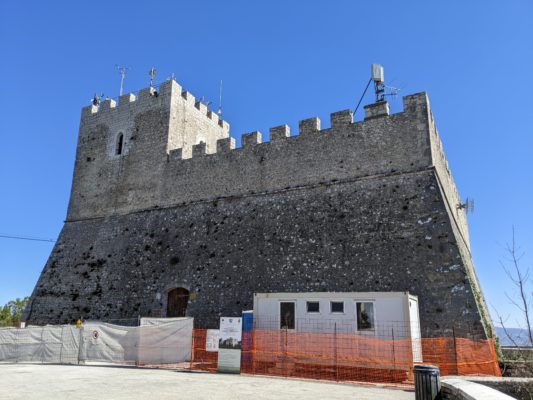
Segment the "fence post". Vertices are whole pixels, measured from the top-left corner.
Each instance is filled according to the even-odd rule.
[[[391,330],[392,336],[392,345],[393,359],[393,363],[392,380],[394,381],[396,370],[395,345],[395,340],[394,329],[392,326]]]
[[[78,353],[78,366],[80,363],[81,359],[81,355],[83,343],[83,336],[84,324],[81,324],[79,328],[79,334]]]
[[[64,325],[62,325],[61,334],[60,352],[59,363],[62,364],[62,355],[64,340]]]
[[[256,328],[254,327],[252,327],[252,373],[255,374],[256,372]]]
[[[135,362],[135,366],[138,367],[141,365],[140,358],[141,360],[141,355],[143,343],[142,330],[139,323],[139,318],[137,318],[137,322],[138,324],[134,329],[136,328],[137,332],[137,343],[136,347],[137,347],[136,351]]]
[[[45,326],[41,327],[41,338],[40,343],[41,341],[41,346],[45,347],[44,346],[43,339],[44,327]],[[44,353],[43,351],[41,357],[41,362],[44,363]]]
[[[282,365],[284,370],[285,376],[288,376],[287,368],[288,360],[288,354],[287,350],[288,344],[288,327],[286,327],[285,330],[284,344],[284,348],[283,355],[284,353]]]
[[[191,350],[191,355],[189,365],[189,369],[192,370],[193,368],[193,364],[195,349],[195,330],[193,327],[192,331]],[[207,335],[206,337],[207,340]],[[206,333],[207,334],[207,330]]]
[[[339,382],[339,372],[338,368],[339,364],[337,357],[337,324],[336,321],[333,327],[333,354],[335,362],[335,381]]]
[[[19,362],[20,346],[19,330],[17,328],[15,331],[15,348],[16,358],[15,362],[17,363]]]
[[[455,374],[459,375],[458,357],[457,354],[457,347],[456,336],[455,325],[453,325],[452,328],[453,338],[454,356],[455,363],[454,364],[455,370]]]

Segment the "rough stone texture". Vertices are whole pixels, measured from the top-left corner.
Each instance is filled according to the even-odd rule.
[[[365,113],[365,120],[367,120],[378,117],[386,115],[389,115],[390,112],[388,103],[384,101],[380,102],[378,102],[373,104],[367,105],[364,107]]]
[[[247,147],[262,143],[262,135],[259,131],[255,131],[245,134],[243,134],[242,137],[241,142],[243,147]]]
[[[195,317],[198,327],[215,327],[220,315],[234,315],[252,307],[253,292],[314,291],[408,291],[419,296],[423,336],[449,336],[454,329],[490,335],[485,306],[470,257],[465,212],[456,210],[459,198],[447,166],[425,93],[404,97],[404,112],[353,123],[350,110],[331,114],[331,128],[321,130],[318,118],[300,121],[300,136],[288,136],[288,127],[276,128],[276,140],[262,144],[257,131],[245,137],[245,146],[236,150],[228,135],[230,127],[172,81],[163,84],[156,98],[144,89],[134,101],[83,109],[71,198],[66,224],[37,284],[26,312],[26,319],[33,323],[72,321],[78,318],[119,318],[166,315],[166,293],[174,287],[184,287],[198,295],[188,304],[187,314]],[[122,156],[114,153],[117,132],[124,132],[127,139]]]
[[[289,137],[290,137],[290,129],[288,125],[282,125],[276,127],[270,128],[269,134],[270,138],[270,141],[284,140],[285,139]]]
[[[299,134],[303,136],[308,134],[312,134],[317,132],[320,131],[321,127],[321,122],[319,118],[315,117],[299,121]]]
[[[229,137],[229,125],[220,126],[220,122],[209,117],[205,105],[196,102],[193,96],[187,92],[181,93],[181,87],[174,81],[168,81],[160,86],[158,96],[152,95],[149,89],[142,89],[135,101],[109,107],[106,100],[96,113],[91,106],[83,109],[79,135],[71,197],[67,219],[81,219],[112,214],[142,207],[152,207],[157,205],[162,177],[169,163],[192,158],[193,144],[206,143],[206,153],[215,153],[218,139]],[[125,136],[123,155],[115,155],[117,137],[121,132]],[[168,181],[167,185],[173,186],[173,181]]]

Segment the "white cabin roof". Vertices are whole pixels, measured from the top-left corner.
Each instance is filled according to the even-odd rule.
[[[368,300],[388,298],[398,298],[407,297],[413,299],[418,299],[416,295],[413,295],[408,292],[281,292],[279,293],[254,293],[254,298],[263,299],[269,298],[272,299],[347,299],[361,299]]]

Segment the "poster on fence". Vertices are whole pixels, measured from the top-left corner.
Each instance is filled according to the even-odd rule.
[[[222,317],[220,320],[219,341],[218,364],[218,372],[240,373],[241,350],[242,340],[242,318]]]
[[[219,330],[217,329],[207,329],[206,340],[206,351],[209,352],[218,352],[219,350]]]

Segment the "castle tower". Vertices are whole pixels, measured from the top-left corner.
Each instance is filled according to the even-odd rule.
[[[141,90],[137,96],[130,94],[121,96],[117,105],[114,100],[106,100],[98,107],[93,105],[83,108],[82,112],[71,196],[67,217],[68,221],[106,216],[142,208],[156,207],[163,182],[161,178],[169,161],[191,158],[194,151],[199,154],[211,154],[216,152],[217,139],[229,138],[229,125],[188,92],[182,90],[173,79],[161,84],[158,91],[148,88]]]
[[[471,259],[467,222],[441,144],[425,92],[403,97],[403,111],[390,115],[386,101],[365,106],[365,121],[354,122],[351,110],[332,113],[329,128],[322,128],[318,117],[299,121],[299,134],[291,136],[288,125],[270,128],[270,141],[263,143],[260,131],[242,135],[242,148],[236,148],[227,124],[173,81],[166,81],[157,94],[146,88],[137,96],[123,95],[117,104],[108,100],[99,107],[83,108],[71,196],[66,223],[35,288],[25,314],[28,323],[70,322],[79,318],[107,319],[181,315],[194,316],[197,327],[216,327],[220,315],[234,315],[251,308],[254,292],[373,291],[407,291],[418,296],[423,336],[450,336],[455,328],[491,336],[489,318]]]

